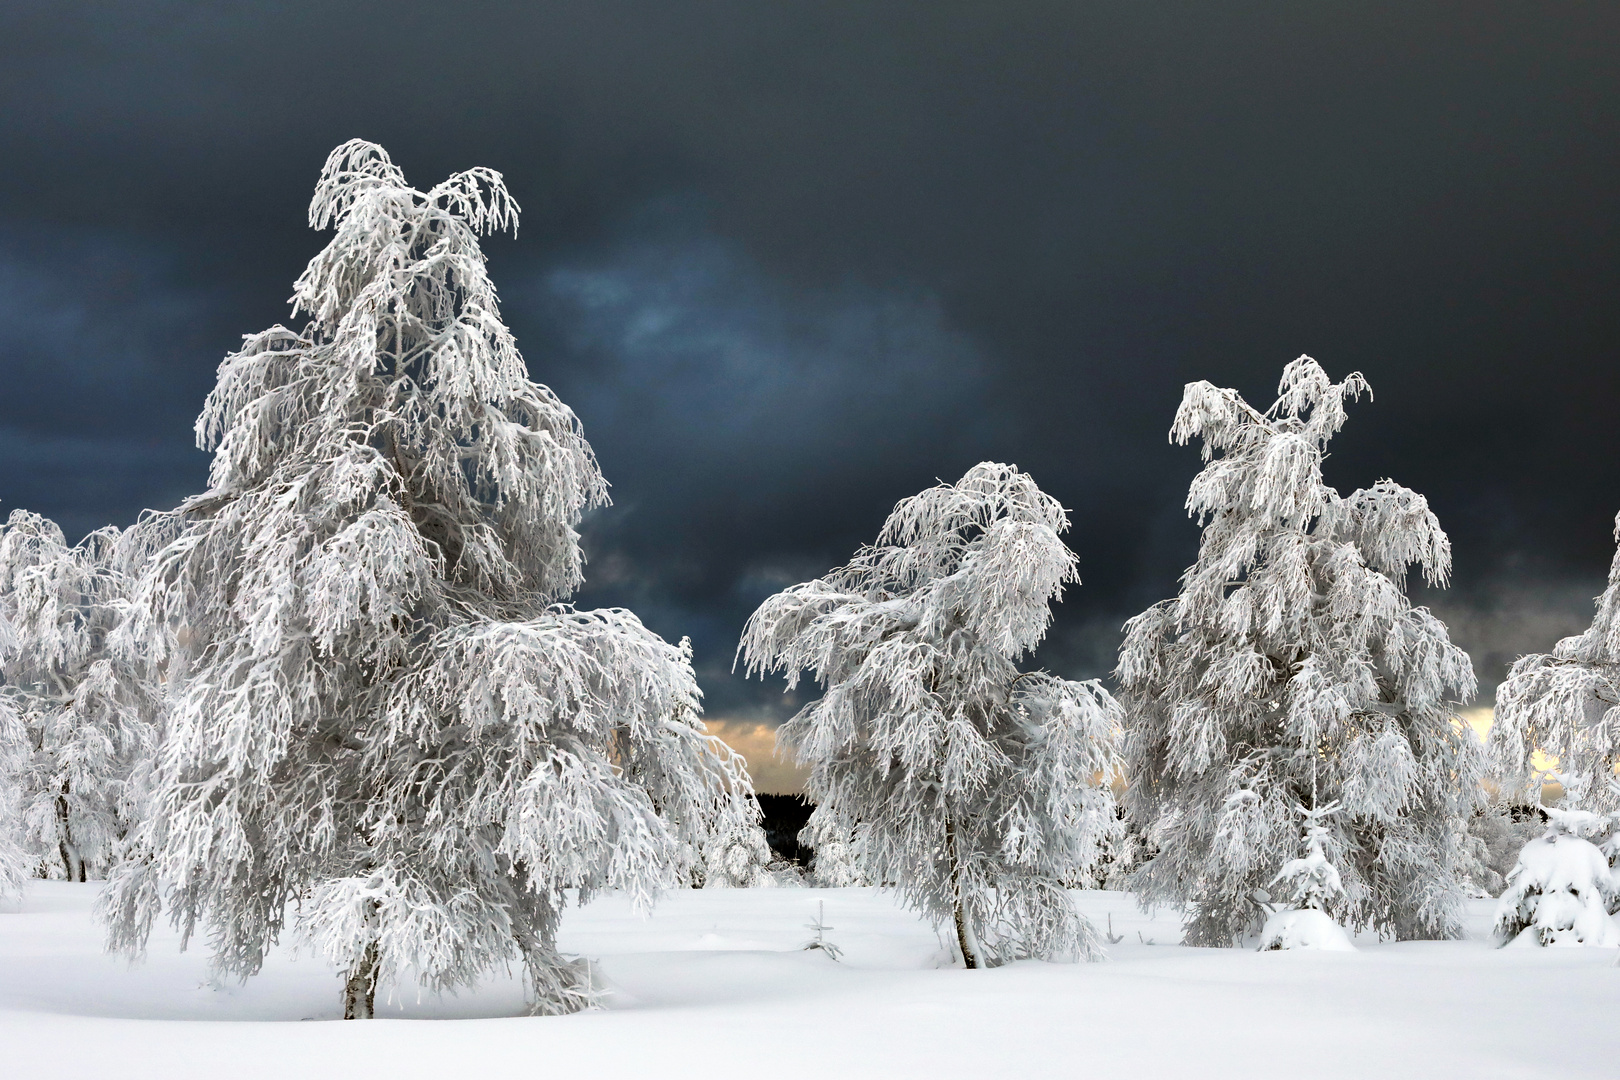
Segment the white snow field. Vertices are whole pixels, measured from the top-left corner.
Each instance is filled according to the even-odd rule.
[[[1020,963],[980,972],[938,967],[946,955],[936,934],[877,890],[752,889],[680,892],[666,896],[650,919],[613,896],[566,914],[561,946],[592,958],[613,995],[606,1009],[561,1017],[525,1018],[515,978],[442,999],[379,989],[377,1021],[339,1022],[339,979],[322,962],[281,950],[248,983],[209,987],[205,947],[181,954],[172,931],[155,931],[148,960],[134,967],[104,955],[88,909],[98,886],[35,881],[21,901],[0,906],[0,1078],[247,1078],[560,1077],[1101,1077],[1198,1079],[1223,1077],[1484,1078],[1620,1076],[1620,974],[1614,949],[1494,949],[1488,939],[1491,900],[1471,906],[1469,941],[1395,944],[1360,939],[1356,953],[1248,951],[1178,947],[1178,920],[1168,911],[1149,919],[1121,892],[1080,893],[1087,914],[1124,937],[1101,964]],[[801,949],[820,900],[843,961]]]

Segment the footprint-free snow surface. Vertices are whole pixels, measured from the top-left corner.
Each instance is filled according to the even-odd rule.
[[[209,986],[205,948],[180,953],[173,933],[155,932],[147,960],[135,967],[104,955],[89,910],[97,886],[35,881],[21,902],[0,906],[0,1077],[34,1080],[69,1077],[246,1080],[250,1078],[675,1077],[922,1077],[1319,1078],[1620,1077],[1620,973],[1614,949],[1493,949],[1488,940],[1489,900],[1471,910],[1473,941],[1384,944],[1362,938],[1357,953],[1265,953],[1180,947],[1176,916],[1146,917],[1126,893],[1079,893],[1085,911],[1123,938],[1101,964],[1021,963],[983,972],[952,969],[936,933],[877,890],[764,889],[672,893],[645,919],[619,898],[604,898],[565,917],[562,948],[591,958],[612,995],[603,1010],[556,1018],[526,1018],[516,978],[500,978],[456,997],[419,996],[413,987],[379,990],[379,1021],[337,1023],[339,980],[321,961],[282,950],[248,983]],[[804,949],[819,902],[843,960]]]

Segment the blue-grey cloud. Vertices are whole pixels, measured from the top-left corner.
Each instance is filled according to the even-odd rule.
[[[189,428],[216,363],[219,292],[178,283],[174,250],[136,238],[80,229],[35,228],[0,229],[0,379],[8,390],[0,400],[0,501],[11,508],[26,507],[56,519],[73,536],[108,523],[128,524],[144,508],[170,506],[202,485],[208,458],[195,449]]]

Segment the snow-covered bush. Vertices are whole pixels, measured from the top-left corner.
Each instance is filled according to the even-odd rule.
[[[130,633],[167,672],[172,688],[151,818],[101,900],[112,947],[139,953],[164,902],[186,938],[204,927],[222,974],[253,975],[292,912],[300,938],[345,974],[345,1016],[370,1016],[377,982],[409,973],[431,988],[461,987],[516,957],[524,963],[535,1012],[569,1012],[592,1000],[586,973],[557,954],[554,937],[567,889],[583,903],[601,888],[624,889],[640,902],[688,875],[699,843],[752,799],[742,761],[703,731],[689,646],[668,644],[625,609],[578,611],[561,604],[583,581],[577,523],[586,508],[606,501],[606,484],[572,410],[529,376],[498,309],[477,234],[515,225],[518,209],[497,172],[474,168],[425,192],[412,189],[381,147],[352,140],[328,157],[310,207],[309,225],[336,233],[295,283],[294,313],[309,316],[302,330],[272,327],[226,358],[196,427],[200,446],[214,450],[209,489],[148,530],[161,539],[136,589]]]
[[[0,530],[0,614],[10,627],[10,639],[0,646],[0,689],[24,741],[24,758],[12,767],[14,809],[22,830],[21,840],[31,874],[81,881],[106,875],[140,811],[138,771],[148,763],[154,743],[149,696],[136,668],[108,646],[123,616],[126,590],[117,528],[98,529],[76,545],[68,545],[58,525],[40,515],[17,509]]]
[[[1263,951],[1294,949],[1314,949],[1334,951],[1353,951],[1354,947],[1344,929],[1332,917],[1331,908],[1343,905],[1345,893],[1340,875],[1324,850],[1331,837],[1323,822],[1340,808],[1336,803],[1314,809],[1299,808],[1304,820],[1304,855],[1286,862],[1271,884],[1286,890],[1286,906],[1269,914],[1261,931],[1259,949]]]
[[[1615,880],[1605,853],[1579,833],[1596,830],[1606,836],[1612,831],[1608,819],[1585,810],[1549,807],[1546,833],[1523,846],[1496,907],[1493,934],[1499,945],[1620,947],[1620,930],[1610,913],[1620,909],[1620,885]]]
[[[1110,790],[1120,710],[1101,684],[1070,682],[1042,672],[1020,673],[1014,663],[1042,639],[1051,619],[1049,605],[1075,577],[1075,558],[1058,536],[1069,525],[1063,507],[1012,466],[983,462],[953,485],[942,484],[897,504],[874,545],[861,548],[847,566],[770,598],[750,617],[739,647],[749,672],[785,671],[791,689],[804,671],[827,688],[824,694],[778,730],[778,743],[811,770],[806,790],[817,805],[807,839],[818,848],[817,877],[822,882],[826,840],[846,837],[862,878],[897,887],[904,899],[938,924],[953,921],[965,963],[970,967],[1022,957],[1094,956],[1099,950],[1094,929],[1074,907],[1062,885],[1093,864],[1114,816]]]
[[[1344,402],[1368,389],[1359,374],[1334,384],[1313,360],[1303,356],[1285,367],[1276,403],[1261,414],[1232,390],[1189,383],[1170,433],[1176,443],[1202,438],[1205,466],[1190,487],[1186,508],[1203,526],[1198,561],[1183,574],[1181,593],[1129,621],[1117,672],[1128,717],[1126,743],[1127,806],[1157,852],[1132,879],[1144,901],[1187,905],[1189,944],[1228,945],[1252,930],[1259,911],[1251,899],[1294,853],[1293,806],[1337,801],[1343,808],[1328,827],[1347,896],[1342,918],[1349,925],[1407,938],[1459,935],[1468,819],[1481,799],[1482,751],[1455,710],[1476,688],[1470,661],[1428,609],[1411,607],[1403,588],[1413,565],[1433,584],[1444,584],[1450,568],[1450,544],[1423,497],[1388,480],[1343,497],[1322,481],[1326,444],[1346,420]]]
[[[1620,786],[1613,782],[1620,755],[1620,553],[1619,549],[1611,564],[1607,587],[1597,599],[1594,620],[1584,633],[1559,640],[1550,654],[1530,654],[1518,659],[1497,691],[1494,717],[1487,744],[1492,762],[1506,790],[1538,802],[1541,777],[1531,758],[1538,750],[1557,759],[1559,772],[1580,781],[1591,811],[1620,812]],[[1617,515],[1615,537],[1620,542],[1620,519]]]

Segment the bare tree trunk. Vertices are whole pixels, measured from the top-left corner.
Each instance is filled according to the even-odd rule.
[[[948,819],[946,828],[954,891],[954,921],[960,950],[967,970],[979,968],[977,941],[969,922],[962,895],[961,867],[954,819]]]
[[[73,841],[71,831],[67,798],[70,792],[69,781],[64,781],[56,802],[56,809],[59,826],[59,853],[64,865],[66,880],[84,882],[86,878],[84,863],[78,856],[77,848]]]
[[[344,991],[344,1020],[374,1018],[374,1002],[380,964],[380,951],[376,934],[380,904],[373,899],[366,904],[365,923],[369,938],[364,949],[347,976]]]
[[[378,943],[374,940],[368,944],[348,976],[344,987],[344,1020],[374,1018],[374,1002],[379,964]]]

